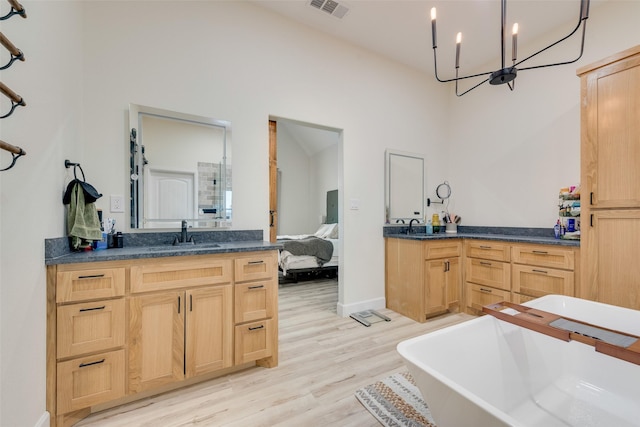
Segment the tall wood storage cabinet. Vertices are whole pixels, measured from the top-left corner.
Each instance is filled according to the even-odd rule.
[[[580,68],[576,73],[581,79],[581,213],[582,280],[577,296],[610,304],[636,309],[640,309],[640,67],[640,46],[636,46],[593,64]]]

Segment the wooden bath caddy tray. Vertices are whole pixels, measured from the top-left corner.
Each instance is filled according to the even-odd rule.
[[[595,347],[595,351],[636,364],[640,366],[640,337],[620,331],[610,329],[536,309],[508,302],[501,302],[492,304],[483,307],[482,311],[504,321],[556,338],[566,341],[575,340]],[[519,312],[513,315],[501,311],[507,308],[513,309]]]

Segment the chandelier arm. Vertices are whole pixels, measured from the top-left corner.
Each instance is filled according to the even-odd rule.
[[[460,97],[471,91],[485,83],[489,81],[490,79],[488,78],[484,80],[470,88],[462,93],[458,94],[457,89],[457,79],[456,82],[456,96]],[[458,79],[459,80],[463,78]]]
[[[459,80],[477,77],[489,75],[493,72],[492,71],[471,75],[453,78],[447,79],[442,79],[438,76],[437,65],[437,61],[436,48],[433,48],[434,56],[434,68],[436,80],[443,83],[447,82],[451,82]]]
[[[514,66],[518,66],[518,65],[523,63],[545,51],[566,40],[575,34],[583,23],[584,20],[583,31],[583,38],[581,50],[583,49],[584,45],[584,36],[586,25],[586,18],[580,18],[578,24],[569,34],[555,42],[538,51],[527,57],[515,63]]]
[[[584,43],[586,31],[586,20],[583,27],[582,40],[581,47],[579,55],[575,59],[568,61],[549,64],[520,68],[519,67],[518,71],[522,71],[526,70],[543,68],[548,67],[560,65],[565,65],[574,63],[578,61],[582,57],[584,49]]]

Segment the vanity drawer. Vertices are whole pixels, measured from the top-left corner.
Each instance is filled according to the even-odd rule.
[[[268,281],[261,281],[237,284],[234,286],[235,302],[235,323],[241,323],[274,317],[273,316],[276,308],[277,288],[277,283],[273,280]]]
[[[485,286],[469,283],[467,290],[467,306],[477,312],[475,313],[481,313],[483,306],[504,301],[510,301],[510,292]]]
[[[516,245],[512,247],[512,259],[514,263],[524,264],[573,270],[575,265],[575,260],[574,253],[572,249],[555,248],[548,245],[541,246],[531,245]]]
[[[56,302],[60,303],[107,298],[124,295],[125,285],[125,268],[106,268],[101,269],[62,271],[57,272],[57,283]]]
[[[208,285],[230,283],[232,279],[232,258],[218,258],[210,257],[205,259],[185,260],[168,262],[166,260],[159,259],[151,263],[131,266],[130,272],[131,276],[131,293],[137,293]]]
[[[239,257],[235,259],[235,282],[241,282],[255,280],[270,279],[276,277],[277,271],[277,262],[274,253],[270,252],[262,252],[258,253],[254,253],[249,256]]]
[[[465,246],[465,254],[467,257],[498,261],[509,262],[510,258],[510,245],[492,241],[466,241]]]
[[[574,273],[570,271],[546,268],[513,264],[513,291],[517,293],[528,295],[534,297],[539,297],[550,294],[557,294],[561,295],[574,296]]]
[[[271,319],[264,320],[235,326],[235,362],[237,365],[272,356],[273,352],[275,337],[275,322]]]
[[[57,307],[57,357],[61,358],[99,351],[125,345],[125,303],[124,298],[119,299],[98,301],[62,306]]]
[[[482,260],[484,259],[466,258],[466,273],[465,280],[476,284],[489,286],[502,289],[507,291],[511,291],[510,272],[510,264],[505,262]]]
[[[88,407],[122,397],[125,393],[125,361],[124,350],[109,352],[57,363],[57,414],[62,414]]]

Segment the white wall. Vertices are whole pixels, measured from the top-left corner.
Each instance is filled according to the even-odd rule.
[[[310,219],[310,225],[314,232],[318,229],[319,225],[326,219],[327,209],[326,204],[328,191],[334,190],[338,189],[339,181],[338,183],[339,173],[338,167],[339,147],[339,133],[335,132],[335,144],[332,145],[314,154],[311,159],[311,170],[310,174],[311,178],[312,208]]]
[[[463,217],[462,225],[537,227],[552,227],[558,217],[557,198],[560,188],[580,183],[580,80],[575,73],[578,68],[640,43],[640,34],[637,30],[637,22],[640,15],[640,1],[609,1],[592,8],[588,22],[584,56],[575,64],[521,72],[516,79],[516,89],[512,93],[504,86],[497,87],[486,85],[452,102],[449,117],[448,170],[443,178],[448,179],[452,187],[451,210]],[[564,49],[564,60],[578,56],[574,43],[570,49]],[[524,56],[528,48],[522,47],[518,53]],[[448,97],[456,97],[451,87]],[[430,190],[435,194],[435,186],[429,185]]]
[[[579,142],[578,80],[571,66],[519,76],[516,93],[490,87],[456,100],[449,86],[436,84],[432,76],[419,73],[305,28],[244,2],[181,2],[178,10],[175,2],[32,1],[26,2],[29,18],[4,21],[1,29],[27,54],[27,61],[2,72],[1,80],[22,95],[29,105],[2,122],[1,139],[25,148],[28,153],[11,172],[3,172],[0,184],[0,412],[0,426],[33,426],[42,421],[45,405],[45,271],[43,263],[43,238],[65,236],[62,191],[69,176],[63,165],[65,157],[82,163],[88,180],[105,195],[97,205],[107,211],[109,195],[126,192],[127,107],[130,102],[229,120],[233,123],[234,229],[268,229],[268,119],[270,115],[343,129],[341,198],[344,206],[352,199],[360,200],[360,209],[342,211],[340,308],[345,310],[376,307],[384,298],[384,244],[382,234],[384,195],[384,149],[427,153],[427,183],[432,192],[443,179],[451,181],[456,208],[466,224],[550,226],[558,187],[578,179],[578,159],[557,154],[576,152]],[[592,9],[584,64],[639,43],[640,36],[635,27],[640,11],[638,2],[609,1],[601,14]],[[341,76],[338,82],[326,80],[325,75]]]
[[[287,130],[285,125],[277,129],[277,162],[279,173],[278,177],[280,180],[279,184],[278,229],[278,235],[288,235],[311,234],[316,230],[311,230],[308,220],[311,210],[310,173],[310,158],[300,145]]]
[[[14,427],[48,425],[45,410],[46,282],[44,260],[44,238],[65,236],[65,215],[62,203],[62,192],[70,171],[64,168],[64,158],[82,162],[86,156],[85,138],[82,131],[83,53],[81,4],[76,2],[26,2],[27,20],[16,16],[2,22],[2,32],[25,54],[26,62],[18,62],[0,74],[2,81],[24,98],[27,106],[16,110],[12,116],[2,120],[1,139],[25,149],[27,155],[19,160],[13,169],[1,173],[0,195],[0,425]],[[96,176],[95,167],[84,167],[88,180]],[[9,10],[6,3],[1,6],[3,15]],[[1,155],[2,166],[9,158]],[[2,112],[6,111],[6,104],[1,103]],[[104,162],[100,169],[107,173]]]

